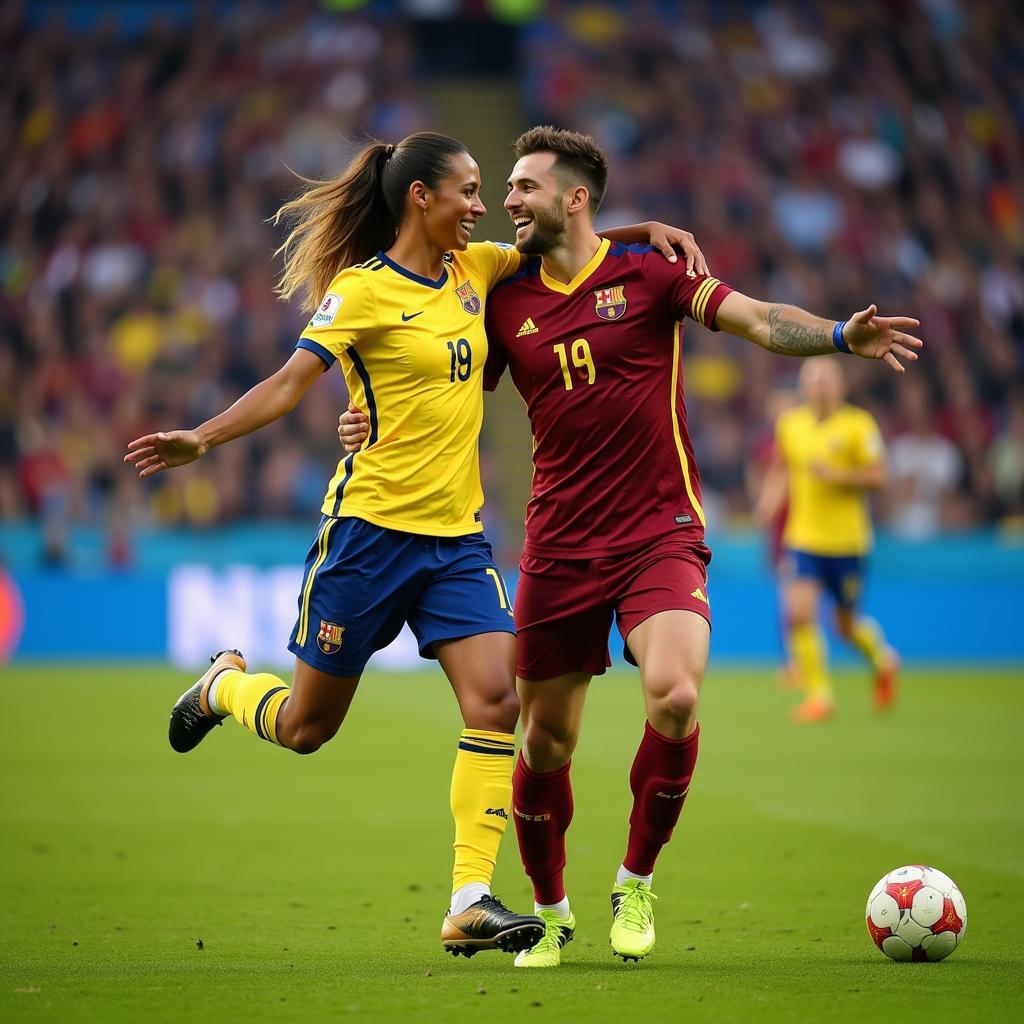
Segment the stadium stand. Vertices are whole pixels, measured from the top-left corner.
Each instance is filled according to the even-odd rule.
[[[189,9],[188,18],[154,16],[133,32],[102,19],[83,30],[60,16],[30,23],[28,9],[9,4],[0,22],[0,44],[8,59],[0,105],[0,143],[9,155],[0,190],[0,522],[43,521],[48,561],[63,561],[72,523],[103,525],[110,564],[128,564],[137,524],[208,526],[253,518],[310,519],[338,450],[330,425],[344,397],[339,374],[315,389],[295,415],[147,488],[120,465],[124,441],[154,426],[196,423],[279,366],[305,319],[273,298],[275,230],[265,221],[296,185],[288,166],[312,176],[339,168],[362,133],[393,139],[425,126],[445,128],[479,148],[493,224],[500,225],[501,135],[540,121],[590,131],[610,152],[613,176],[603,224],[656,217],[694,230],[716,275],[749,293],[844,317],[869,296],[885,310],[920,316],[929,351],[906,381],[851,360],[852,397],[878,417],[891,444],[893,481],[878,510],[892,531],[914,536],[1024,518],[1024,25],[1004,0],[944,3],[718,5],[713,3],[663,4],[559,4],[519,27],[487,24],[492,85],[483,118],[419,51],[424,26],[380,13],[396,5],[375,4],[344,14],[304,4]],[[770,426],[764,417],[771,393],[790,382],[795,366],[739,342],[690,328],[686,368],[691,422],[712,518],[725,530],[749,524],[748,480]],[[493,432],[484,456],[491,501],[512,558],[523,489],[501,484],[507,456]],[[440,4],[441,14],[487,22],[475,4]],[[501,66],[508,40],[518,41],[518,66]]]

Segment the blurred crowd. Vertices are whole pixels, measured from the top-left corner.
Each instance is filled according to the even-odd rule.
[[[34,517],[46,524],[55,561],[68,523],[105,523],[113,563],[130,558],[129,525],[140,520],[205,525],[253,517],[308,518],[320,499],[338,447],[325,430],[343,399],[340,374],[326,375],[292,416],[146,488],[120,463],[125,441],[153,428],[195,425],[282,364],[306,319],[272,295],[279,232],[266,221],[297,184],[291,169],[314,176],[340,167],[366,132],[391,140],[437,123],[422,86],[409,25],[398,18],[345,15],[300,3],[266,8],[241,4],[176,23],[155,18],[140,36],[103,24],[82,32],[53,21],[29,28],[23,8],[8,4],[0,15],[4,89],[0,93],[0,145],[8,155],[0,182],[0,521]],[[549,121],[593,133],[611,155],[612,183],[602,216],[606,225],[656,217],[694,230],[716,275],[748,293],[841,318],[874,301],[882,311],[919,316],[928,354],[903,379],[862,361],[847,361],[851,397],[878,416],[889,443],[892,480],[878,507],[886,526],[912,536],[1024,517],[1024,21],[1012,0],[745,4],[555,4],[520,30],[523,124]],[[789,399],[795,366],[739,342],[690,328],[686,361],[691,424],[712,515],[726,527],[745,523],[770,441],[772,411]]]
[[[1024,510],[1024,13],[1014,0],[869,0],[863,3],[567,4],[527,29],[524,72],[530,117],[591,132],[611,154],[611,185],[602,215],[605,225],[652,216],[693,229],[716,276],[759,298],[789,302],[839,320],[875,301],[881,312],[917,316],[928,349],[913,371],[900,379],[876,363],[846,362],[851,398],[875,414],[887,438],[892,480],[879,502],[878,515],[891,530],[913,537],[996,521],[1020,526]],[[712,513],[718,521],[743,521],[770,440],[772,411],[790,399],[795,367],[746,344],[688,329],[686,372],[691,428]]]
[[[121,462],[127,440],[154,429],[196,425],[280,367],[309,318],[274,299],[274,252],[282,236],[267,220],[298,185],[292,170],[312,176],[339,169],[365,132],[392,139],[427,126],[432,119],[415,84],[413,49],[401,23],[340,16],[303,4],[278,7],[199,13],[185,27],[157,17],[140,37],[129,37],[105,22],[82,34],[56,20],[31,30],[11,11],[0,25],[5,87],[0,95],[0,146],[8,156],[0,187],[0,519],[38,517],[49,529],[50,558],[60,560],[67,523],[86,522],[109,525],[111,561],[130,558],[129,526],[142,518],[169,524],[204,525],[252,517],[307,518],[318,508],[338,450],[337,438],[322,427],[334,421],[345,391],[340,374],[326,374],[292,416],[143,487]]]

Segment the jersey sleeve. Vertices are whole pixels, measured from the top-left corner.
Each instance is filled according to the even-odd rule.
[[[692,278],[687,277],[684,264],[681,260],[677,265],[665,264],[671,269],[673,276],[670,298],[673,314],[678,321],[688,317],[711,331],[719,330],[715,321],[715,316],[722,301],[733,289],[716,278],[702,275]]]
[[[296,346],[315,353],[330,367],[340,354],[357,343],[365,333],[377,326],[376,307],[372,293],[364,280],[352,274],[342,274],[333,281],[324,299],[304,330]]]
[[[860,416],[854,449],[854,458],[858,466],[874,466],[885,460],[885,446],[881,432],[874,418],[868,412]]]
[[[519,270],[522,259],[521,255],[515,247],[506,243],[498,243],[488,241],[479,243],[470,243],[467,254],[477,271],[486,283],[486,290],[490,291],[496,284]]]

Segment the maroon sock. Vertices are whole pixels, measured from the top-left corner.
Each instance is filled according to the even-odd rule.
[[[630,784],[634,799],[630,820],[628,847],[623,863],[627,870],[637,875],[649,875],[653,873],[655,862],[662,847],[669,841],[683,806],[698,755],[699,725],[689,736],[677,740],[660,734],[648,722],[631,769]]]
[[[563,874],[566,860],[564,836],[572,818],[574,806],[569,772],[571,762],[554,772],[541,773],[531,770],[520,753],[513,777],[513,813],[522,861],[526,872],[533,882],[536,903],[553,905],[565,897]]]

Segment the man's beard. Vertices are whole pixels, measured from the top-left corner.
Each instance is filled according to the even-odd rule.
[[[531,255],[543,256],[564,245],[566,230],[566,219],[553,209],[534,211],[531,233],[522,250]]]

